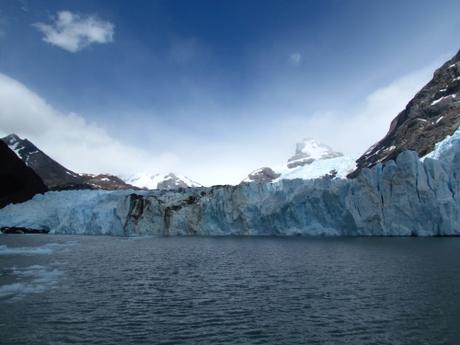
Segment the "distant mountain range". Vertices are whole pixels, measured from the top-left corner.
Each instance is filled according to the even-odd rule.
[[[46,154],[35,145],[27,139],[23,139],[15,134],[11,134],[1,139],[25,164],[36,172],[47,186],[52,190],[93,189],[115,190],[120,189],[163,189],[167,190],[181,188],[202,186],[200,184],[184,176],[178,176],[174,173],[164,174],[142,174],[131,177],[125,180],[114,175],[106,174],[81,174],[74,172],[57,162]]]

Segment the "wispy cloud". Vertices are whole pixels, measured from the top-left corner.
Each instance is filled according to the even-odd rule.
[[[52,18],[52,24],[40,23],[33,24],[36,28],[44,34],[43,40],[51,44],[73,53],[77,52],[90,45],[96,43],[102,44],[112,42],[114,34],[114,25],[107,21],[102,20],[95,16],[83,16],[67,11],[59,11],[57,16]]]
[[[293,66],[297,67],[298,66],[302,63],[302,55],[296,51],[289,56],[289,63]]]

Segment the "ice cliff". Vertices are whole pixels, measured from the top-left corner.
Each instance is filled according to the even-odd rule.
[[[50,229],[53,233],[129,235],[323,235],[429,236],[442,235],[460,235],[460,146],[455,143],[456,136],[445,139],[451,143],[440,144],[438,149],[446,151],[436,155],[439,161],[428,157],[422,160],[412,151],[404,151],[395,160],[363,169],[355,179],[344,179],[327,177],[309,180],[282,180],[276,183],[246,183],[236,186],[218,186],[207,188],[190,188],[173,191],[151,191],[147,192],[121,191],[74,191],[48,192],[22,204],[10,205],[0,211],[0,226],[19,226]]]

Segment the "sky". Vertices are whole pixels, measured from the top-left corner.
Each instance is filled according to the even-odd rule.
[[[124,176],[173,172],[187,176],[205,185],[238,183],[252,171],[263,166],[278,166],[285,163],[295,150],[295,143],[304,138],[314,138],[352,157],[357,157],[387,133],[390,122],[425,83],[429,81],[435,69],[460,49],[459,1],[371,1],[359,0],[297,1],[241,0],[87,1],[0,0],[0,135],[15,133],[30,140],[63,165],[77,172],[94,173],[111,173]]]

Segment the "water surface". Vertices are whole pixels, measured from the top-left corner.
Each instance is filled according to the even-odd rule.
[[[460,238],[332,238],[322,239],[300,238],[128,238],[43,235],[0,235],[0,344],[366,344],[458,344],[460,339]]]

